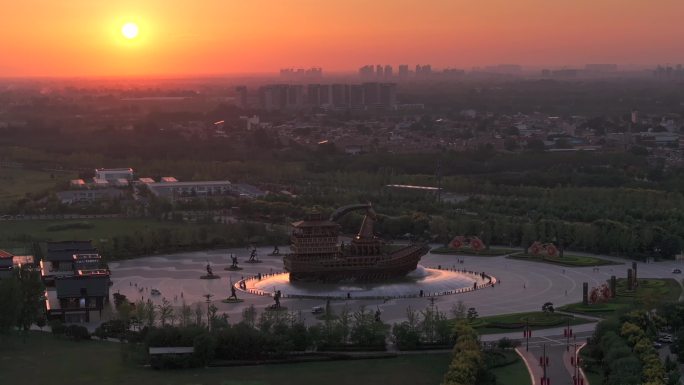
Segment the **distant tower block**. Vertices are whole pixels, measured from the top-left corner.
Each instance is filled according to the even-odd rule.
[[[585,282],[583,284],[583,305],[588,305],[588,284],[589,283]]]
[[[616,296],[616,290],[617,286],[616,277],[614,274],[613,276],[611,276],[610,282],[611,298],[615,298]]]
[[[629,268],[627,272],[627,288],[630,292],[631,291],[634,289],[633,283],[633,279],[634,275],[633,274],[633,269]]]
[[[637,264],[636,262],[632,262],[633,276],[633,286],[636,287],[638,286],[637,269]]]

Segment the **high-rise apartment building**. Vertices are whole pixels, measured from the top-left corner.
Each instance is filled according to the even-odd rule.
[[[244,109],[247,108],[247,87],[245,86],[238,86],[235,88],[236,94],[236,105],[239,107]]]
[[[404,64],[403,65],[399,65],[398,70],[398,76],[401,78],[408,78],[409,74],[409,66]]]
[[[354,84],[349,86],[349,107],[353,109],[361,109],[364,105],[364,86],[359,84]]]
[[[370,78],[374,76],[375,72],[375,67],[372,65],[366,65],[360,68],[359,69],[359,76],[363,78]]]
[[[390,65],[385,65],[384,70],[384,74],[385,78],[392,78],[393,74],[393,67]]]
[[[350,86],[347,84],[333,84],[331,87],[331,99],[332,105],[337,108],[343,108],[348,106],[350,102]]]

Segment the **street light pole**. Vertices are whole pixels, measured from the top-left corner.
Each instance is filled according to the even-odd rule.
[[[579,367],[580,369],[579,362],[579,358],[577,346],[576,337],[574,337],[574,346],[575,352],[574,350],[575,362],[575,376],[577,385],[579,385],[583,384],[583,379],[580,378],[580,374]]]
[[[541,380],[541,385],[549,385],[549,380],[547,376],[547,367],[549,363],[549,361],[548,357],[546,353],[546,346],[544,343],[543,348],[543,354],[541,358],[540,357],[540,362],[543,369],[543,376]]]
[[[571,333],[570,324],[570,320],[568,317],[567,323],[567,327],[565,331],[566,337],[566,351],[569,351],[569,345],[570,347],[569,340]]]
[[[526,351],[529,351],[529,340],[531,336],[531,331],[529,328],[529,321],[527,317],[526,320],[526,324],[524,332],[524,336],[526,340]]]
[[[210,332],[211,330],[211,324],[210,313],[211,297],[214,295],[210,294],[205,294],[204,297],[206,298],[207,310],[207,327]]]

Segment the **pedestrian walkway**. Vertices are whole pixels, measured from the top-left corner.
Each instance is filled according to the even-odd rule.
[[[526,366],[531,379],[532,385],[538,385],[543,374],[543,372],[538,364],[538,360],[531,352],[527,351],[523,348],[518,347],[515,350],[522,359]]]
[[[575,385],[574,376],[580,376],[584,380],[584,385],[589,385],[583,370],[575,368],[574,364],[574,349],[568,351],[565,345],[544,345],[530,348],[528,352],[524,347],[516,347],[516,352],[521,356],[532,378],[532,385],[541,385],[545,374],[550,384],[557,385]],[[548,362],[545,369],[541,362]],[[548,359],[542,359],[542,357],[548,357]]]
[[[522,329],[518,331],[505,333],[490,334],[482,335],[481,340],[485,342],[491,342],[499,340],[502,338],[521,340],[523,337]],[[552,338],[562,336],[566,326],[562,326],[558,327],[545,329],[533,330],[532,334],[534,338],[538,337],[543,338]],[[596,323],[585,323],[587,324],[572,325],[573,333],[589,336],[592,334],[596,327]]]
[[[583,343],[580,345],[573,345],[573,349],[566,351],[563,355],[563,361],[565,368],[568,372],[573,380],[573,382],[576,377],[581,379],[578,385],[589,385],[588,380],[584,372],[581,367],[576,365],[576,360],[579,356],[579,352],[587,343]]]

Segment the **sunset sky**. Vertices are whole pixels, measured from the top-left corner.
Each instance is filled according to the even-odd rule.
[[[275,72],[282,67],[323,67],[325,71],[352,71],[364,64],[405,64],[430,63],[435,67],[469,68],[476,65],[511,63],[533,66],[570,66],[588,63],[615,63],[627,65],[649,65],[684,62],[684,0],[678,0],[271,0],[141,0],[137,1],[77,0],[0,0],[0,77],[19,76],[118,76],[141,75],[196,75]],[[141,34],[127,41],[120,32],[125,22],[137,23]]]

